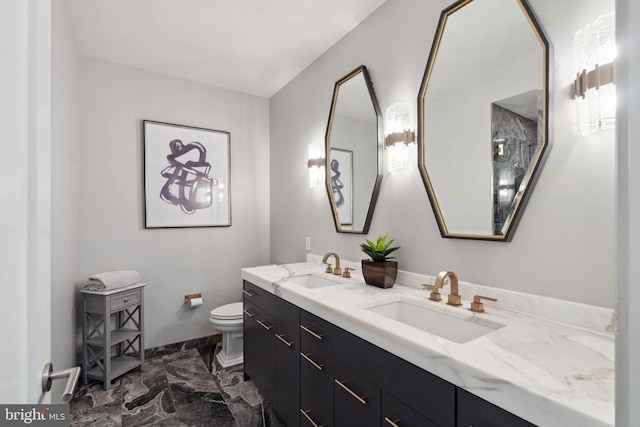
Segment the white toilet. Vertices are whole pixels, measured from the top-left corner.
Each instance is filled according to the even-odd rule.
[[[221,350],[217,355],[217,359],[222,367],[228,367],[243,363],[243,302],[237,302],[217,307],[210,312],[210,320],[216,330],[222,333],[223,337]]]

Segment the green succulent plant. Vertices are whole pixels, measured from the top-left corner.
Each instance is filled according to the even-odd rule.
[[[379,237],[375,243],[369,239],[365,239],[365,243],[360,244],[361,249],[364,253],[370,257],[372,261],[377,262],[382,262],[391,260],[396,258],[393,256],[388,256],[392,253],[399,249],[401,247],[390,247],[394,240],[386,241],[388,235],[384,235]]]

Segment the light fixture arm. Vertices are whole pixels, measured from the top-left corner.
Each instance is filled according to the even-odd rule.
[[[415,131],[411,130],[406,130],[406,129],[400,132],[394,132],[389,134],[385,136],[385,148],[393,146],[397,143],[404,143],[404,145],[408,145],[414,143],[415,143]]]
[[[577,74],[577,76],[574,82],[574,99],[580,97],[585,98],[585,95],[588,90],[595,88],[596,90],[607,84],[614,83],[614,66],[613,61],[602,65],[596,64],[594,69],[589,71],[583,70]]]

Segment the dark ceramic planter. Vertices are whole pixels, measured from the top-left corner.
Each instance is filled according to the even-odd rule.
[[[362,260],[361,263],[363,276],[367,284],[381,288],[391,288],[395,282],[397,275],[398,265],[397,261],[376,262],[369,260]]]

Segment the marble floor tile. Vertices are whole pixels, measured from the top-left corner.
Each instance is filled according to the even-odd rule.
[[[183,390],[183,394],[187,394],[195,392],[220,392],[213,376],[207,369],[202,358],[196,349],[191,349],[179,353],[178,357],[172,355],[163,357],[168,382],[173,385],[181,385]]]
[[[113,407],[105,406],[99,406],[90,410],[86,410],[82,412],[78,412],[71,410],[70,416],[71,414],[70,426],[75,427],[106,427],[121,426],[122,413],[119,409],[121,407],[117,406],[115,411]]]
[[[134,370],[119,378],[110,390],[103,390],[101,382],[82,386],[71,403],[71,426],[139,427],[148,426],[165,426],[180,427],[203,426],[226,427],[284,427],[275,410],[263,399],[252,381],[244,381],[243,365],[223,369],[214,357],[220,350],[220,339],[209,339],[186,343],[176,344],[148,350],[144,370]]]
[[[216,372],[216,378],[225,400],[233,413],[237,413],[261,404],[263,400],[257,389],[252,381],[244,381],[244,373],[241,366],[234,370],[221,370]]]
[[[231,412],[222,397],[221,393],[209,392],[197,392],[183,395],[175,400],[176,410],[179,420],[189,426],[237,427],[237,424]]]
[[[123,379],[123,407],[128,410],[132,410],[139,406],[145,405],[149,402],[155,400],[160,394],[163,398],[158,402],[165,408],[169,408],[169,412],[173,412],[173,403],[168,381],[166,376],[145,377],[141,376],[136,376],[132,377],[127,377]]]
[[[285,427],[287,426],[283,423],[270,405],[266,403],[262,403],[245,409],[239,412],[233,414],[239,427]]]
[[[135,406],[131,405],[130,409],[123,405],[122,422],[122,427],[136,427],[150,425],[170,425],[178,420],[177,416],[175,413],[175,407],[168,388],[159,391],[155,396],[148,400],[133,402],[140,404]]]
[[[103,386],[101,382],[93,382],[87,385],[80,386],[76,391],[74,399],[70,403],[70,412],[75,413],[82,413],[96,408],[109,407],[119,408],[123,400],[121,380],[119,378],[109,390],[104,390]]]

